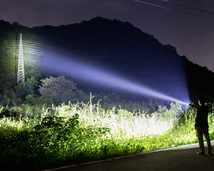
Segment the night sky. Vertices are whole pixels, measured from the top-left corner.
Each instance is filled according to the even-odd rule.
[[[78,23],[84,20],[90,20],[90,19],[98,16],[110,19],[116,19],[130,23],[136,27],[140,28],[142,31],[154,36],[157,39],[163,44],[169,44],[177,48],[178,55],[185,55],[189,60],[202,66],[205,66],[214,72],[214,4],[213,0],[147,0],[143,1],[137,0],[0,0],[0,18],[11,23],[15,21],[24,26],[30,27],[48,25],[57,26]]]

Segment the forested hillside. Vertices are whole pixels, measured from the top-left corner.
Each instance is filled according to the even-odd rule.
[[[5,94],[10,99],[17,99],[18,90],[16,81],[17,71],[17,66],[19,39],[19,35],[23,33],[23,39],[25,67],[25,75],[29,82],[30,87],[28,93],[40,95],[37,89],[40,84],[40,79],[52,76],[59,76],[63,74],[59,73],[53,73],[42,68],[42,63],[49,63],[54,60],[50,54],[60,54],[77,61],[86,63],[87,64],[104,68],[107,72],[110,71],[128,79],[151,88],[158,91],[174,97],[179,98],[188,91],[190,95],[191,100],[194,101],[201,95],[205,95],[210,100],[214,100],[214,73],[210,71],[205,67],[202,67],[189,61],[188,57],[177,55],[176,48],[169,45],[162,45],[157,39],[135,27],[129,23],[97,17],[93,19],[79,23],[56,27],[50,26],[43,26],[31,28],[22,26],[17,23],[10,23],[0,20],[0,87],[1,99]],[[75,82],[79,89],[86,91],[93,91],[96,93],[108,91],[112,92],[117,91],[104,86],[100,86],[91,82],[84,82],[84,79],[70,78],[69,73],[64,75]],[[20,100],[23,100],[28,94],[19,95]],[[184,88],[188,86],[187,90]]]

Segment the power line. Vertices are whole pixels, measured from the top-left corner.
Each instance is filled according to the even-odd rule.
[[[183,11],[176,9],[169,8],[164,6],[162,6],[152,3],[147,2],[140,0],[134,0],[134,1],[142,3],[148,5],[157,7],[169,10],[178,12],[191,15],[203,18],[211,20],[214,20],[214,18],[212,18],[200,15],[191,13],[189,12]]]
[[[166,9],[170,9],[169,8],[158,5],[150,3],[144,1],[138,0],[134,0],[134,1],[142,3],[153,6]]]
[[[200,1],[190,0],[189,1],[196,3],[201,4],[205,6],[212,7],[214,7],[214,3],[208,2],[206,2],[202,1],[204,2]]]
[[[202,10],[197,8],[189,7],[184,5],[178,4],[174,2],[170,1],[163,1],[167,3],[168,3],[181,7],[193,10],[202,12],[210,14],[214,14],[214,12],[210,12],[205,10]]]

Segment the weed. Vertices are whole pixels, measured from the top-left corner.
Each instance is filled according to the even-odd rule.
[[[194,124],[195,112],[191,110],[182,111],[179,104],[172,104],[170,109],[159,107],[159,110],[149,115],[142,111],[138,111],[138,115],[132,115],[134,113],[121,108],[114,108],[106,110],[100,107],[98,104],[94,106],[91,101],[87,104],[82,103],[81,105],[69,103],[66,105],[48,107],[42,106],[34,106],[24,105],[20,107],[6,108],[10,112],[16,110],[17,116],[3,115],[6,109],[1,107],[0,112],[1,117],[0,122],[0,149],[1,153],[0,158],[0,165],[2,168],[12,166],[15,168],[26,169],[33,168],[38,169],[54,167],[66,164],[71,164],[114,157],[124,155],[163,148],[178,146],[178,145],[192,143],[198,141],[195,135]],[[212,114],[209,116],[210,132],[211,140],[214,136],[213,123],[214,118]],[[95,108],[91,109],[93,105]]]

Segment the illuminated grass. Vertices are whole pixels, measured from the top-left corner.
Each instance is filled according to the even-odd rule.
[[[73,104],[63,105],[56,107],[44,108],[25,106],[16,108],[19,112],[19,116],[12,118],[4,118],[0,119],[0,142],[1,146],[0,165],[2,167],[15,166],[13,167],[25,166],[28,168],[46,168],[103,159],[146,151],[176,146],[196,142],[197,138],[195,135],[194,124],[195,114],[193,110],[188,110],[180,117],[175,117],[183,112],[178,104],[172,104],[170,109],[160,107],[158,111],[150,115],[140,112],[129,112],[124,109],[113,108],[110,110],[105,110],[99,107],[99,102],[94,109],[91,102],[79,105]],[[210,128],[213,128],[213,117],[211,114],[209,120]],[[211,138],[213,138],[214,130],[210,129]]]

